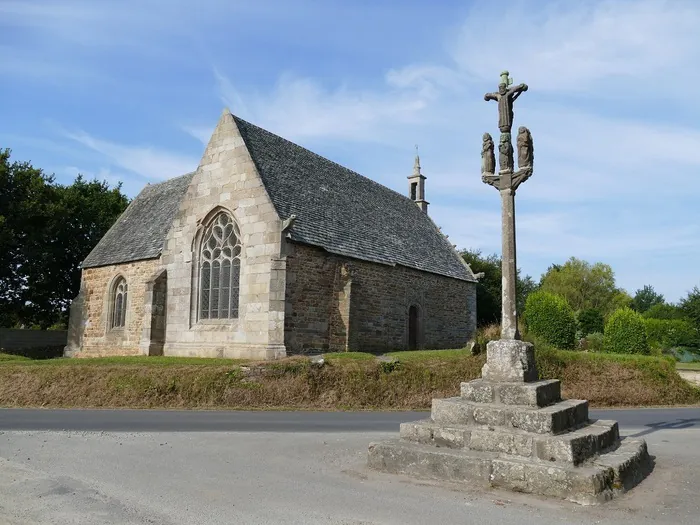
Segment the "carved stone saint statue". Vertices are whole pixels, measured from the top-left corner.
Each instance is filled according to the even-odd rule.
[[[523,83],[508,89],[507,85],[503,80],[503,74],[507,79],[507,72],[503,72],[498,88],[498,92],[490,93],[485,94],[484,99],[487,101],[494,100],[498,102],[499,124],[499,130],[503,133],[510,133],[512,127],[513,117],[513,103],[523,92],[528,90],[528,86]]]
[[[534,151],[532,137],[531,133],[528,128],[522,126],[518,128],[518,134],[516,139],[518,155],[518,168],[529,167],[533,166],[534,156]]]
[[[482,159],[482,173],[491,174],[495,173],[495,168],[496,164],[495,162],[494,143],[492,138],[489,133],[484,133],[483,137],[482,152],[481,151]]]
[[[501,172],[509,171],[512,172],[514,167],[513,154],[513,147],[511,141],[511,137],[510,133],[502,133],[500,137],[499,148],[499,166]]]

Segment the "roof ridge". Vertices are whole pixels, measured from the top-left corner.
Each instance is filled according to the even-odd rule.
[[[323,160],[331,163],[338,167],[351,173],[371,183],[396,194],[406,200],[413,203],[414,201],[404,194],[356,171],[335,161],[317,153],[307,148],[269,130],[261,127],[233,114],[232,115],[235,121],[241,121],[248,126],[254,127],[264,132],[274,136],[290,144],[295,147],[303,150]]]
[[[279,135],[231,114],[236,126],[277,212],[282,219],[295,214],[297,218],[288,233],[290,240],[322,247],[330,252],[386,264],[395,264],[466,280],[473,280],[473,274],[453,245],[432,218],[420,209],[410,197]],[[346,224],[351,224],[358,230],[348,233]],[[323,191],[331,191],[326,198]]]

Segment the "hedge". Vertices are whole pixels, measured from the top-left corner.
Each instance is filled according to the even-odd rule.
[[[571,349],[575,347],[576,327],[575,313],[564,298],[544,291],[539,291],[530,294],[526,302],[524,316],[527,330],[535,336],[559,348],[566,349]]]
[[[613,353],[624,354],[650,354],[650,347],[647,338],[644,320],[640,314],[629,308],[625,307],[617,310],[610,316],[605,326],[603,343],[604,351]]]
[[[700,336],[697,330],[690,321],[682,319],[664,319],[648,318],[644,320],[647,338],[650,345],[666,349],[678,347],[700,347]]]

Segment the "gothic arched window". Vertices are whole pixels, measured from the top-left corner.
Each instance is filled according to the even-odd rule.
[[[229,214],[222,212],[215,216],[203,236],[200,252],[199,305],[199,319],[222,319],[237,318],[239,314],[239,294],[240,260],[241,247],[239,230]]]
[[[126,281],[122,276],[115,281],[113,288],[112,301],[112,305],[111,328],[122,328],[125,326],[125,322],[127,305],[127,285]]]

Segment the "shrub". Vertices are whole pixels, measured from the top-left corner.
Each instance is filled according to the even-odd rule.
[[[585,337],[590,334],[595,333],[602,333],[604,329],[604,321],[602,313],[599,310],[592,308],[579,311],[577,317],[577,322],[579,337]]]
[[[594,332],[587,335],[583,340],[583,349],[593,352],[602,352],[604,347],[604,336],[602,332]]]
[[[613,353],[624,354],[650,354],[650,349],[649,344],[647,339],[644,321],[641,315],[629,308],[621,308],[614,312],[609,318],[605,326],[604,335],[604,351]]]
[[[530,294],[526,302],[524,317],[528,330],[533,336],[562,349],[574,349],[576,332],[576,323],[573,311],[565,299],[547,292],[538,291]]]
[[[648,342],[650,345],[666,349],[677,347],[696,347],[700,346],[700,337],[697,330],[690,321],[681,319],[662,319],[648,318],[644,320]]]

